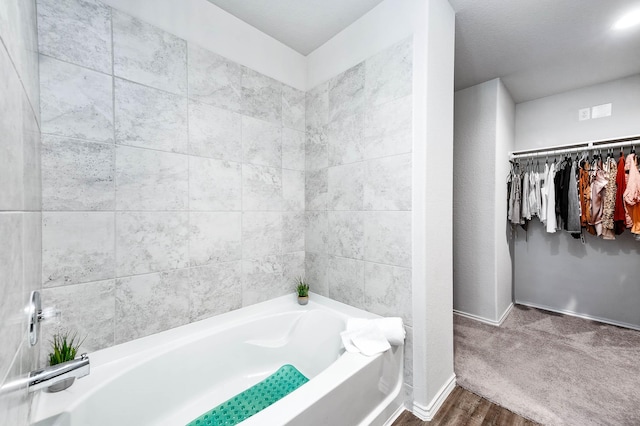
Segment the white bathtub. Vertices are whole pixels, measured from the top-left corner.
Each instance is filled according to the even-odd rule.
[[[67,390],[54,394],[40,393],[34,402],[32,424],[40,426],[184,425],[273,373],[284,364],[291,364],[311,380],[292,393],[241,423],[245,426],[260,425],[382,425],[395,418],[402,408],[403,347],[395,347],[383,354],[372,357],[343,352],[339,336],[348,317],[375,318],[373,314],[312,294],[308,306],[299,306],[294,295],[282,297],[89,354],[91,361],[91,375],[78,380]]]

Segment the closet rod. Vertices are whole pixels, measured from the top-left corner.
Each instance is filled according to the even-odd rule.
[[[511,160],[524,158],[528,158],[544,156],[551,156],[569,153],[573,153],[595,149],[601,149],[616,148],[639,145],[640,147],[640,135],[614,139],[593,141],[566,145],[560,146],[510,152],[509,156]]]

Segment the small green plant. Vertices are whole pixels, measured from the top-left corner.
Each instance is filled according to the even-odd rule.
[[[309,285],[305,283],[304,278],[301,276],[296,279],[296,288],[298,295],[298,297],[308,297],[309,287]]]
[[[53,352],[49,354],[49,361],[51,366],[75,359],[78,350],[84,341],[85,340],[79,341],[77,334],[78,333],[63,332],[54,334],[51,344]]]

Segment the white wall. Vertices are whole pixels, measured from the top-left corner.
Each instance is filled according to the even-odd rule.
[[[455,97],[454,164],[454,310],[492,322],[497,322],[509,306],[512,298],[511,261],[506,223],[506,179],[508,171],[507,153],[513,149],[515,107],[510,95],[499,79],[496,79],[456,92]]]
[[[537,220],[532,220],[527,237],[522,229],[518,229],[515,244],[514,275],[515,302],[543,307],[557,311],[573,313],[640,329],[640,311],[637,307],[637,302],[640,298],[640,263],[638,259],[640,244],[627,232],[613,241],[606,241],[587,235],[585,245],[563,232],[548,235]],[[640,75],[626,78],[567,92],[516,105],[516,149],[523,149],[640,134]],[[612,117],[578,122],[577,109],[607,102],[613,102],[613,113]]]
[[[640,74],[629,77],[582,88],[535,100],[518,104],[516,108],[516,136],[515,149],[519,150],[626,136],[640,134]],[[584,121],[578,121],[578,109],[612,102],[612,116]]]
[[[414,37],[414,83],[413,208],[413,304],[414,326],[413,356],[414,380],[414,413],[426,420],[431,419],[455,384],[455,376],[453,370],[453,320],[452,316],[453,260],[452,212],[453,206],[453,171],[450,166],[453,160],[453,91],[455,15],[447,0],[430,0],[421,3],[415,14],[416,22]]]
[[[196,43],[209,50],[300,90],[307,90],[306,73],[307,61],[305,57],[292,49],[205,0],[103,0],[104,3],[180,37],[190,42]]]

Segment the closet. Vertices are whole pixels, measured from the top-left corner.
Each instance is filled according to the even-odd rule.
[[[637,308],[640,298],[640,216],[635,213],[640,206],[640,195],[637,188],[638,170],[636,147],[640,148],[640,135],[552,147],[510,152],[511,171],[509,177],[508,220],[512,227],[514,274],[514,302],[597,320],[640,330],[640,315]]]
[[[618,162],[621,148],[626,159],[634,148],[640,153],[640,75],[634,75],[516,104],[499,78],[455,92],[454,177],[454,309],[457,313],[497,326],[507,317],[513,303],[597,320],[640,330],[640,243],[627,228],[612,241],[583,230],[582,214],[573,234],[564,230],[564,224],[551,226],[557,232],[547,233],[548,222],[541,222],[539,214],[532,214],[525,227],[512,224],[513,216],[509,220],[507,179],[517,162],[520,174],[532,169],[544,174],[545,167],[566,165],[587,158],[591,166],[594,155],[605,163],[609,153]],[[581,121],[578,111],[588,106],[612,103],[612,116]],[[576,177],[575,198],[580,195]]]

